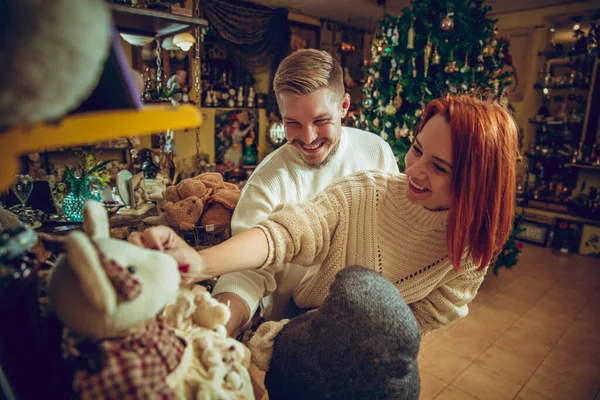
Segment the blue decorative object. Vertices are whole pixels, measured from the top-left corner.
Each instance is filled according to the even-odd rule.
[[[89,200],[99,200],[98,194],[94,195],[90,189],[90,181],[92,180],[97,181],[94,183],[100,183],[98,179],[94,177],[83,178],[71,176],[67,179],[70,187],[70,193],[63,199],[63,211],[69,220],[73,222],[83,222],[83,214],[82,214],[85,203]]]

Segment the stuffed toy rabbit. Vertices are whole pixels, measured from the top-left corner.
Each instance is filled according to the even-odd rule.
[[[48,279],[48,292],[50,307],[65,327],[63,346],[66,358],[72,362],[75,369],[73,384],[74,394],[80,398],[106,398],[131,399],[154,398],[176,398],[174,389],[167,382],[167,378],[184,375],[191,354],[185,357],[186,345],[158,316],[165,306],[175,300],[179,290],[180,276],[177,263],[172,257],[160,252],[140,248],[121,240],[109,238],[108,218],[103,207],[98,202],[88,202],[84,210],[84,233],[77,231],[70,233],[66,243],[66,252],[57,262]]]
[[[211,297],[204,287],[179,288],[180,276],[177,264],[171,256],[157,251],[140,248],[125,241],[109,238],[109,223],[105,210],[98,202],[90,201],[84,208],[83,232],[71,232],[66,241],[66,252],[57,262],[48,279],[47,288],[50,308],[64,325],[63,345],[65,358],[73,363],[75,370],[73,388],[76,398],[146,399],[151,398],[172,399],[176,398],[197,399],[250,400],[254,398],[251,379],[247,369],[250,363],[249,351],[243,344],[226,336],[225,326],[230,316],[229,309]]]

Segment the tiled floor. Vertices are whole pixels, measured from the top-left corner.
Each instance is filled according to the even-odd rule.
[[[422,389],[421,400],[513,399],[518,400],[593,400],[600,387],[600,260],[582,256],[553,254],[550,250],[526,244],[518,264],[511,270],[501,270],[497,277],[490,272],[472,305],[470,313],[465,319],[423,338],[420,359]]]

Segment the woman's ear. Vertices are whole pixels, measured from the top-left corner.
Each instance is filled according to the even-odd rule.
[[[85,205],[83,212],[83,231],[92,239],[109,238],[110,232],[109,222],[106,210],[98,201],[90,200]]]

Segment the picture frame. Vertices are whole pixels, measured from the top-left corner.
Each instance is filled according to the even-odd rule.
[[[143,171],[132,176],[129,181],[131,197],[131,207],[136,209],[138,208],[147,201],[147,193]]]
[[[554,250],[564,253],[572,253],[577,254],[579,251],[583,228],[583,223],[568,219],[560,218],[555,218],[552,230],[553,235],[550,247]]]
[[[215,163],[219,168],[222,173],[233,171],[240,170],[245,166],[256,166],[258,159],[258,115],[256,109],[241,108],[239,109],[217,109],[215,113]]]
[[[290,37],[290,53],[303,49],[320,49],[320,27],[318,26],[302,23],[294,21],[290,21],[291,34]]]
[[[545,247],[547,246],[552,227],[550,224],[545,223],[526,219],[523,219],[518,222],[518,228],[525,229],[516,235],[516,238],[520,241],[529,243],[540,246]]]
[[[579,254],[593,257],[600,258],[600,226],[590,225],[585,224],[583,228],[579,250]]]

